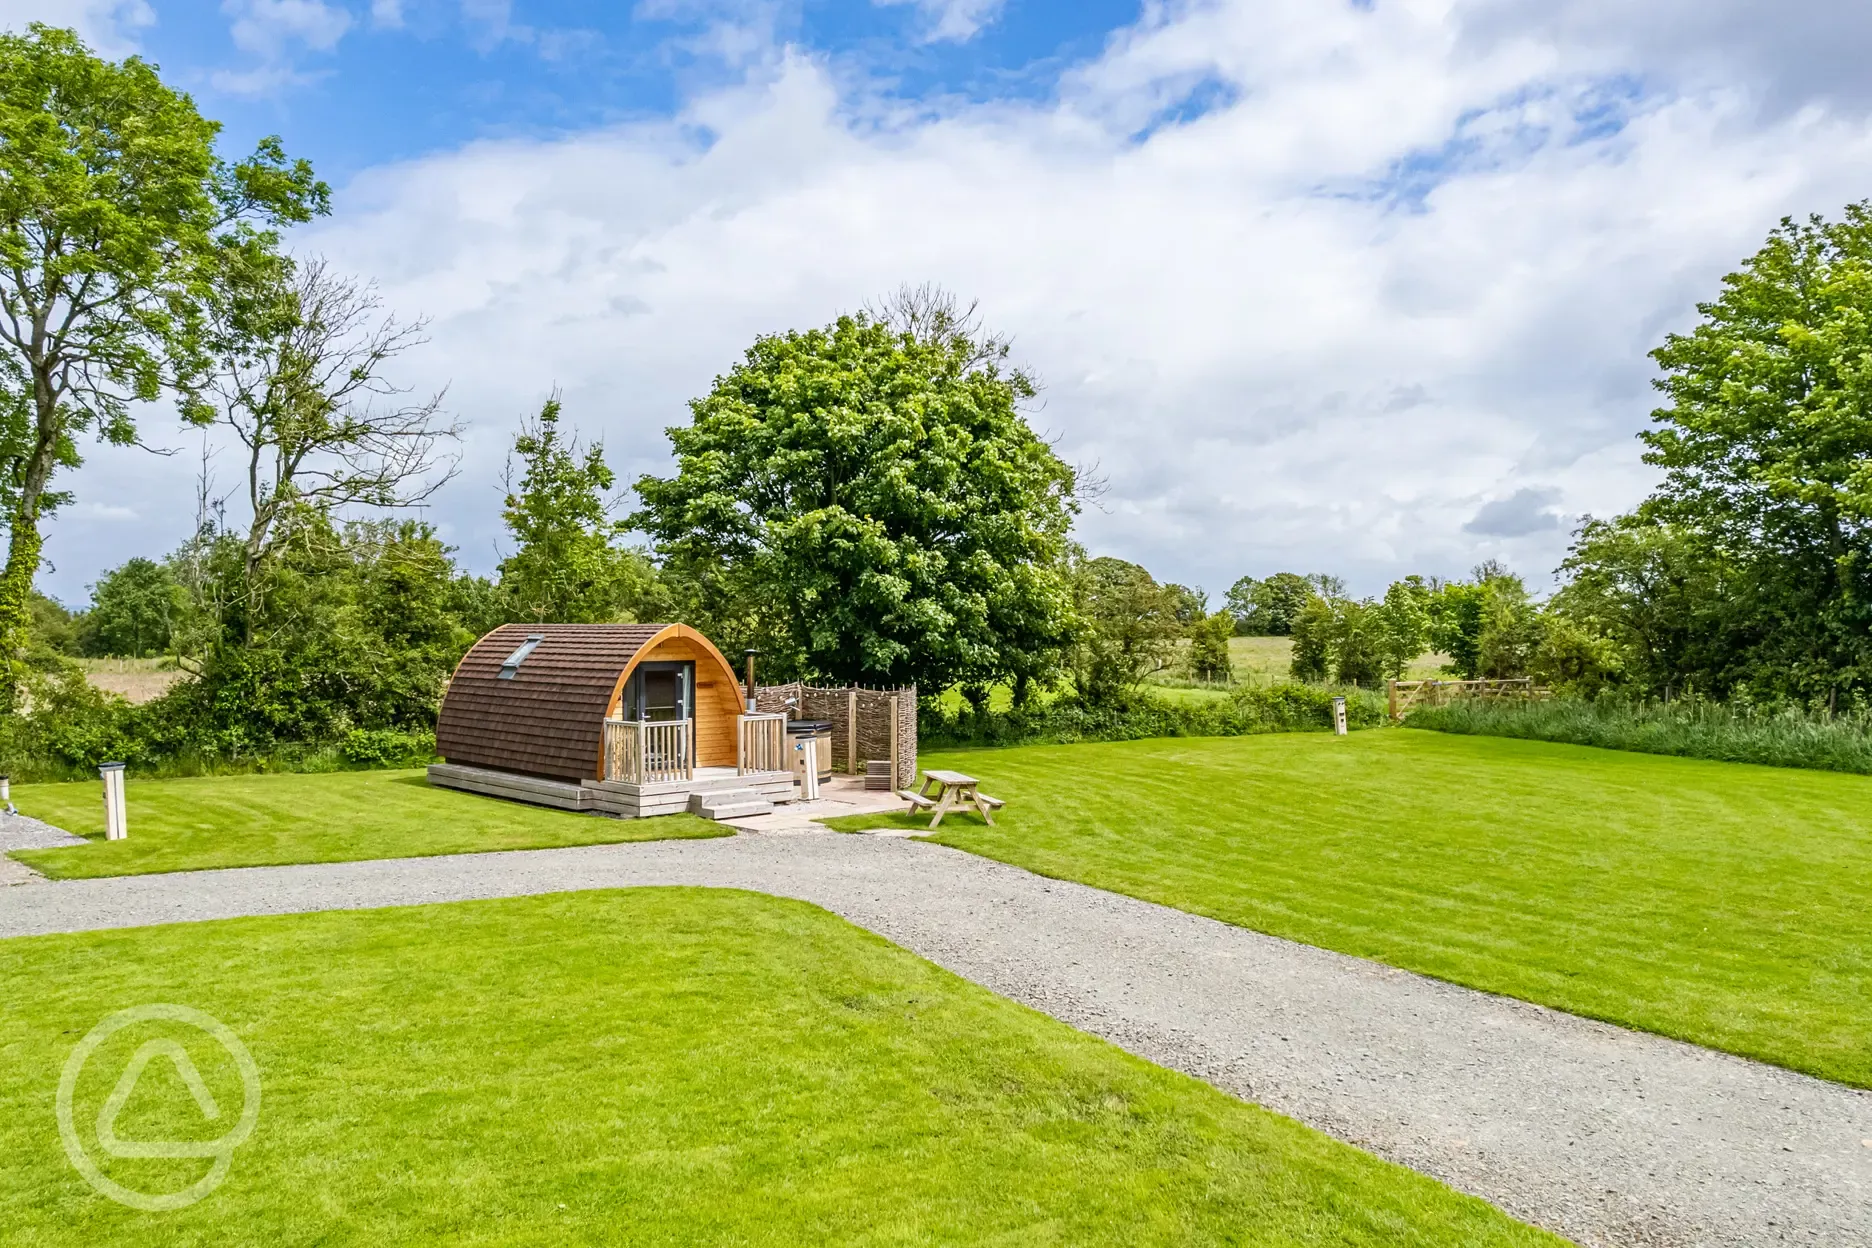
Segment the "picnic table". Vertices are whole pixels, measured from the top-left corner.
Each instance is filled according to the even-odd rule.
[[[929,770],[924,772],[924,780],[919,793],[902,793],[915,811],[934,810],[931,829],[938,826],[946,813],[966,805],[973,806],[991,827],[994,823],[992,811],[1005,805],[1004,801],[980,793],[977,779],[959,772],[944,770]]]

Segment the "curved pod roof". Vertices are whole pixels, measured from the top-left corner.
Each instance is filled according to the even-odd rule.
[[[737,679],[732,666],[707,637],[682,624],[508,624],[485,635],[462,658],[444,695],[437,726],[437,752],[449,762],[577,782],[600,778],[604,720],[634,667],[665,641],[680,638],[692,642],[705,659],[720,664],[719,675],[731,686]],[[540,640],[522,656],[521,651],[536,636]]]

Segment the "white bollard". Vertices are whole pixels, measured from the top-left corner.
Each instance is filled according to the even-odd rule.
[[[799,772],[800,797],[802,801],[815,801],[820,797],[816,742],[813,738],[794,736],[793,740],[795,752],[795,769]]]
[[[10,815],[17,813],[11,801],[10,792],[10,776],[0,775],[0,811]]]
[[[1348,734],[1346,699],[1341,696],[1332,697],[1333,722],[1335,735],[1344,736]]]
[[[99,769],[103,783],[106,814],[106,839],[112,841],[127,839],[124,780],[125,763],[105,763]]]

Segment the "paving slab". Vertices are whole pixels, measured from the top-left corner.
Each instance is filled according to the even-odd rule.
[[[621,886],[694,885],[746,888],[816,903],[1005,996],[1493,1202],[1508,1212],[1591,1246],[1872,1245],[1872,1094],[1773,1067],[1501,998],[915,841],[805,831],[794,834],[57,882],[0,890],[0,937],[342,908],[378,907]]]

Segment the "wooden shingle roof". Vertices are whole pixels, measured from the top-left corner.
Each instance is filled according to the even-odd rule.
[[[595,778],[599,773],[604,718],[621,677],[635,655],[670,626],[661,624],[508,624],[488,633],[461,659],[442,702],[437,729],[437,752],[450,763],[486,767],[576,782]],[[542,639],[508,679],[500,679],[503,662],[534,634]]]

